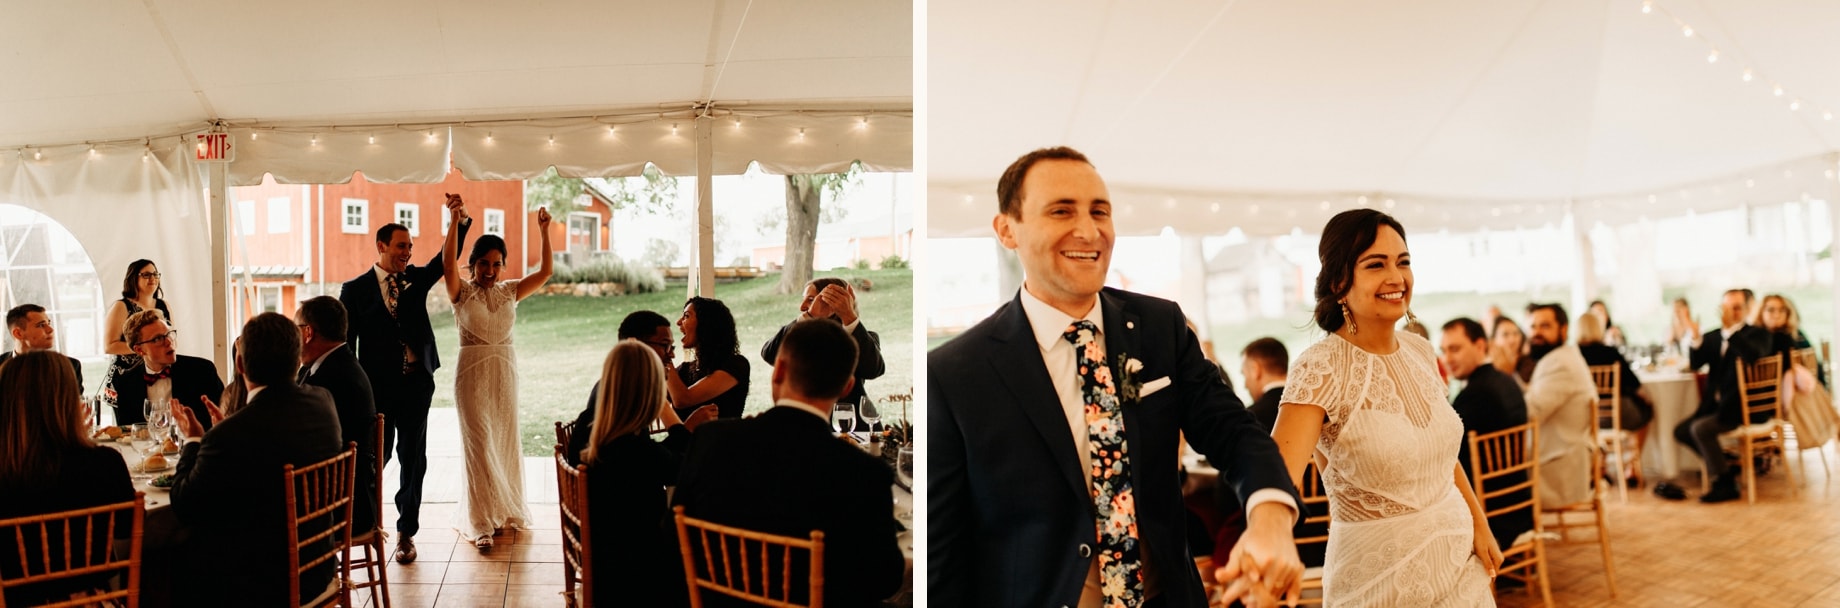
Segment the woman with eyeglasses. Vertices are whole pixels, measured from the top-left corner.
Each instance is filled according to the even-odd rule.
[[[515,361],[512,338],[517,302],[537,292],[553,273],[550,234],[551,217],[546,209],[536,212],[541,242],[541,268],[521,279],[499,280],[509,255],[503,238],[492,234],[479,236],[468,259],[469,278],[463,278],[457,265],[459,230],[449,232],[443,248],[444,281],[460,335],[459,363],[455,373],[455,399],[464,451],[466,489],[462,508],[455,512],[455,525],[465,540],[483,552],[494,546],[493,537],[505,528],[526,528],[531,518],[524,500]],[[449,207],[454,226],[469,221],[463,204]]]
[[[136,372],[142,365],[142,359],[134,353],[128,337],[122,332],[128,317],[143,310],[159,310],[168,322],[172,322],[172,316],[163,297],[160,272],[151,260],[139,259],[130,264],[124,277],[121,298],[112,304],[105,321],[106,354],[112,355],[109,372],[105,374],[101,392],[107,404],[119,406],[114,386],[117,376]]]

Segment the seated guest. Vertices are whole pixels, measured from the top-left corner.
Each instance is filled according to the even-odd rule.
[[[687,301],[678,323],[684,347],[694,352],[694,358],[677,366],[675,374],[668,374],[667,381],[670,398],[680,418],[688,418],[698,408],[711,404],[717,405],[720,418],[739,418],[743,413],[748,390],[750,369],[747,359],[739,354],[735,321],[728,307],[720,300],[693,296]],[[665,362],[669,364],[673,361],[666,357]]]
[[[174,400],[190,409],[193,418],[199,420],[207,431],[214,424],[204,404],[205,399],[223,394],[224,386],[215,366],[210,360],[176,354],[176,332],[158,310],[144,310],[128,317],[124,333],[131,338],[132,347],[143,363],[143,370],[117,378],[113,384],[117,396],[116,419],[119,424],[144,423],[143,401],[166,402]]]
[[[589,467],[588,525],[592,527],[593,583],[606,605],[660,606],[685,604],[681,561],[676,552],[674,528],[668,523],[665,487],[675,484],[684,450],[690,442],[690,432],[704,420],[713,419],[713,409],[686,426],[665,401],[665,368],[651,347],[634,339],[625,339],[616,344],[605,359],[594,404],[596,414],[587,427],[578,428],[575,435],[586,437],[588,447],[570,460]],[[648,430],[656,420],[669,428],[665,441],[652,441]]]
[[[207,410],[214,405],[223,417],[229,417],[247,405],[248,396],[244,376],[244,371],[236,361],[240,358],[242,347],[242,339],[240,335],[232,344],[232,366],[233,370],[230,380],[226,385],[219,399],[214,403],[207,401]]]
[[[1492,326],[1490,358],[1492,364],[1497,370],[1509,375],[1524,389],[1532,374],[1534,367],[1534,359],[1526,355],[1527,351],[1525,336],[1518,324],[1508,317],[1498,317]]]
[[[1695,339],[1700,335],[1698,322],[1691,314],[1688,301],[1683,297],[1677,297],[1672,303],[1672,316],[1670,322],[1669,344],[1684,345]]]
[[[1466,383],[1451,405],[1462,421],[1465,433],[1485,434],[1527,423],[1527,407],[1518,384],[1510,377],[1496,369],[1489,362],[1490,345],[1481,324],[1468,318],[1458,318],[1442,326],[1442,359],[1452,378]],[[1533,528],[1533,513],[1523,510],[1489,518],[1489,527],[1499,547],[1508,548],[1521,533]],[[1527,474],[1520,471],[1490,481],[1484,488],[1490,491],[1523,483]],[[1526,494],[1518,493],[1489,500],[1485,506],[1491,511],[1526,499]],[[1467,477],[1473,471],[1466,436],[1459,444],[1459,460]]]
[[[1279,403],[1286,381],[1289,362],[1288,352],[1284,345],[1273,337],[1262,337],[1248,344],[1242,351],[1242,372],[1247,387],[1253,398],[1252,405],[1248,408],[1268,434],[1275,425]]]
[[[1587,313],[1595,314],[1600,317],[1605,327],[1601,343],[1613,347],[1620,347],[1626,345],[1626,340],[1620,327],[1615,325],[1607,309],[1607,305],[1601,300],[1594,300],[1588,307]],[[1579,318],[1583,320],[1583,314]]]
[[[55,327],[46,314],[44,307],[33,304],[22,304],[8,311],[5,319],[10,332],[15,341],[16,350],[0,354],[0,365],[15,357],[32,351],[51,350],[55,348]],[[81,364],[76,358],[66,357],[72,368],[81,394],[83,381]]]
[[[21,353],[0,367],[0,498],[0,520],[133,501],[136,494],[125,462],[118,451],[97,445],[88,435],[89,411],[82,401],[75,375],[65,357],[51,351]],[[36,605],[67,598],[77,591],[109,587],[108,575],[83,577],[7,590],[0,605]],[[0,580],[21,577],[20,539],[10,533],[0,537]],[[86,530],[71,528],[72,540],[89,544],[96,551],[106,550],[107,539],[89,539]],[[46,570],[37,549],[30,550],[27,565],[34,574]],[[54,530],[53,554],[63,554],[62,535]],[[27,547],[38,544],[36,532],[26,533]],[[119,520],[121,537],[128,536],[127,522]]]
[[[1569,320],[1563,308],[1557,304],[1537,304],[1530,320],[1532,350],[1529,357],[1537,362],[1524,397],[1529,417],[1538,420],[1540,427],[1541,455],[1540,487],[1542,508],[1557,508],[1589,500],[1592,495],[1592,464],[1596,454],[1596,444],[1591,422],[1595,414],[1596,390],[1587,365],[1576,344],[1567,343]]]
[[[1734,289],[1724,293],[1720,307],[1722,327],[1708,332],[1694,340],[1689,357],[1690,369],[1705,369],[1707,374],[1706,389],[1701,395],[1701,403],[1692,418],[1682,421],[1674,430],[1676,439],[1684,445],[1697,448],[1707,471],[1715,475],[1710,488],[1699,500],[1709,504],[1741,498],[1736,482],[1736,474],[1721,449],[1718,436],[1744,423],[1737,374],[1738,366],[1751,364],[1766,356],[1782,355],[1785,362],[1791,360],[1792,338],[1744,322],[1752,303],[1747,290]],[[1766,422],[1768,416],[1758,416],[1748,423]]]
[[[881,377],[885,371],[885,364],[879,346],[879,336],[865,327],[858,316],[855,294],[846,280],[834,277],[823,277],[812,280],[806,287],[800,305],[800,314],[795,321],[829,318],[840,323],[850,332],[858,347],[859,353],[853,374],[855,380],[852,389],[840,401],[873,408],[873,404],[864,404],[864,381]],[[761,356],[770,365],[776,360],[780,343],[793,323],[787,323],[762,347]]]
[[[295,377],[300,364],[301,332],[286,316],[264,312],[243,325],[244,348],[241,357],[248,393],[248,406],[209,430],[185,407],[172,412],[187,440],[173,476],[172,507],[186,533],[176,573],[196,573],[200,576],[174,580],[176,605],[219,606],[288,604],[287,542],[282,525],[285,509],[282,476],[284,465],[305,466],[331,458],[346,448],[332,397],[322,388],[296,385]],[[335,563],[328,562],[300,575],[300,600],[320,596],[333,579]],[[302,538],[320,531],[302,529]]]
[[[871,606],[899,590],[904,568],[892,510],[893,471],[885,463],[833,435],[828,418],[832,405],[850,389],[857,352],[851,335],[832,320],[798,321],[785,335],[773,369],[771,389],[777,405],[753,418],[731,421],[719,420],[701,427],[686,457],[673,500],[690,516],[744,529],[803,538],[815,529],[824,532],[824,603],[828,606]],[[806,601],[806,584],[792,584],[791,602]],[[703,594],[710,606],[738,604],[725,597]],[[810,573],[798,567],[789,572],[793,581],[805,581]]]
[[[1769,331],[1785,335],[1791,340],[1794,349],[1812,349],[1812,344],[1801,328],[1801,319],[1795,306],[1784,296],[1777,294],[1764,296],[1759,313],[1760,326]],[[1818,358],[1817,365],[1811,371],[1822,384],[1826,384],[1824,366],[1818,365]]]
[[[1640,455],[1648,433],[1648,424],[1653,418],[1652,401],[1626,358],[1614,347],[1605,342],[1604,321],[1593,312],[1587,312],[1578,318],[1579,333],[1577,339],[1580,352],[1589,367],[1615,364],[1620,366],[1620,392],[1619,415],[1621,428],[1633,432],[1636,438],[1635,453]],[[1641,472],[1635,470],[1626,462],[1619,478],[1626,480],[1639,476]],[[1612,428],[1612,420],[1603,415],[1599,420],[1599,428]]]
[[[300,332],[302,344],[298,377],[303,385],[320,387],[330,394],[338,416],[343,443],[356,442],[358,447],[355,493],[360,499],[353,504],[353,530],[355,536],[376,527],[376,468],[376,411],[372,389],[366,373],[346,342],[348,326],[347,314],[342,303],[331,296],[317,296],[301,303],[294,320]]]
[[[623,319],[616,332],[616,340],[635,340],[650,348],[666,371],[666,375],[672,374],[671,363],[675,355],[675,345],[670,328],[671,324],[665,317],[653,311],[641,310],[629,314]],[[590,432],[593,427],[600,396],[601,383],[598,379],[590,391],[584,411],[580,413],[574,423],[569,445],[565,447],[565,454],[571,463],[579,464],[582,451],[588,446]],[[716,415],[716,407],[705,406],[693,412],[684,422],[699,424]],[[666,395],[668,405],[670,395]]]

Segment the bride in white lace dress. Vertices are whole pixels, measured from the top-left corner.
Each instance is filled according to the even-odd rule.
[[[1431,344],[1422,337],[1393,330],[1399,319],[1408,314],[1413,279],[1403,229],[1389,215],[1359,208],[1336,215],[1325,227],[1319,251],[1323,267],[1316,286],[1316,323],[1331,335],[1302,352],[1292,364],[1273,435],[1295,482],[1300,483],[1305,463],[1315,455],[1330,502],[1331,521],[1323,578],[1324,605],[1339,608],[1367,606],[1494,606],[1489,582],[1502,560],[1484,515],[1457,460],[1463,425],[1447,402]]]
[[[541,269],[519,280],[498,281],[508,254],[502,237],[488,234],[477,238],[469,258],[471,279],[462,279],[456,265],[459,230],[450,231],[444,245],[445,282],[460,333],[459,362],[455,376],[455,398],[464,453],[466,490],[454,527],[482,552],[493,546],[493,536],[506,527],[525,527],[531,518],[524,500],[515,362],[512,338],[517,302],[537,291],[552,274],[552,256],[548,229],[551,218],[546,210],[539,210],[537,219],[542,240]],[[455,205],[451,225],[459,226],[467,218],[463,205]]]

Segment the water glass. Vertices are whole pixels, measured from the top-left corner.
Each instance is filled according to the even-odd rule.
[[[832,422],[838,433],[848,433],[855,428],[855,405],[848,402],[839,402],[834,405],[832,412]]]
[[[901,482],[907,487],[913,487],[912,481],[914,461],[914,447],[911,445],[906,445],[899,448],[896,465],[896,473]]]

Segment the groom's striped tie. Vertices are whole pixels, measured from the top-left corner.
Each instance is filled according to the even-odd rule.
[[[1091,490],[1097,513],[1098,556],[1104,607],[1136,608],[1142,604],[1144,591],[1134,496],[1122,414],[1111,373],[1095,337],[1098,329],[1091,321],[1077,320],[1064,333],[1062,337],[1074,345],[1089,440]]]

